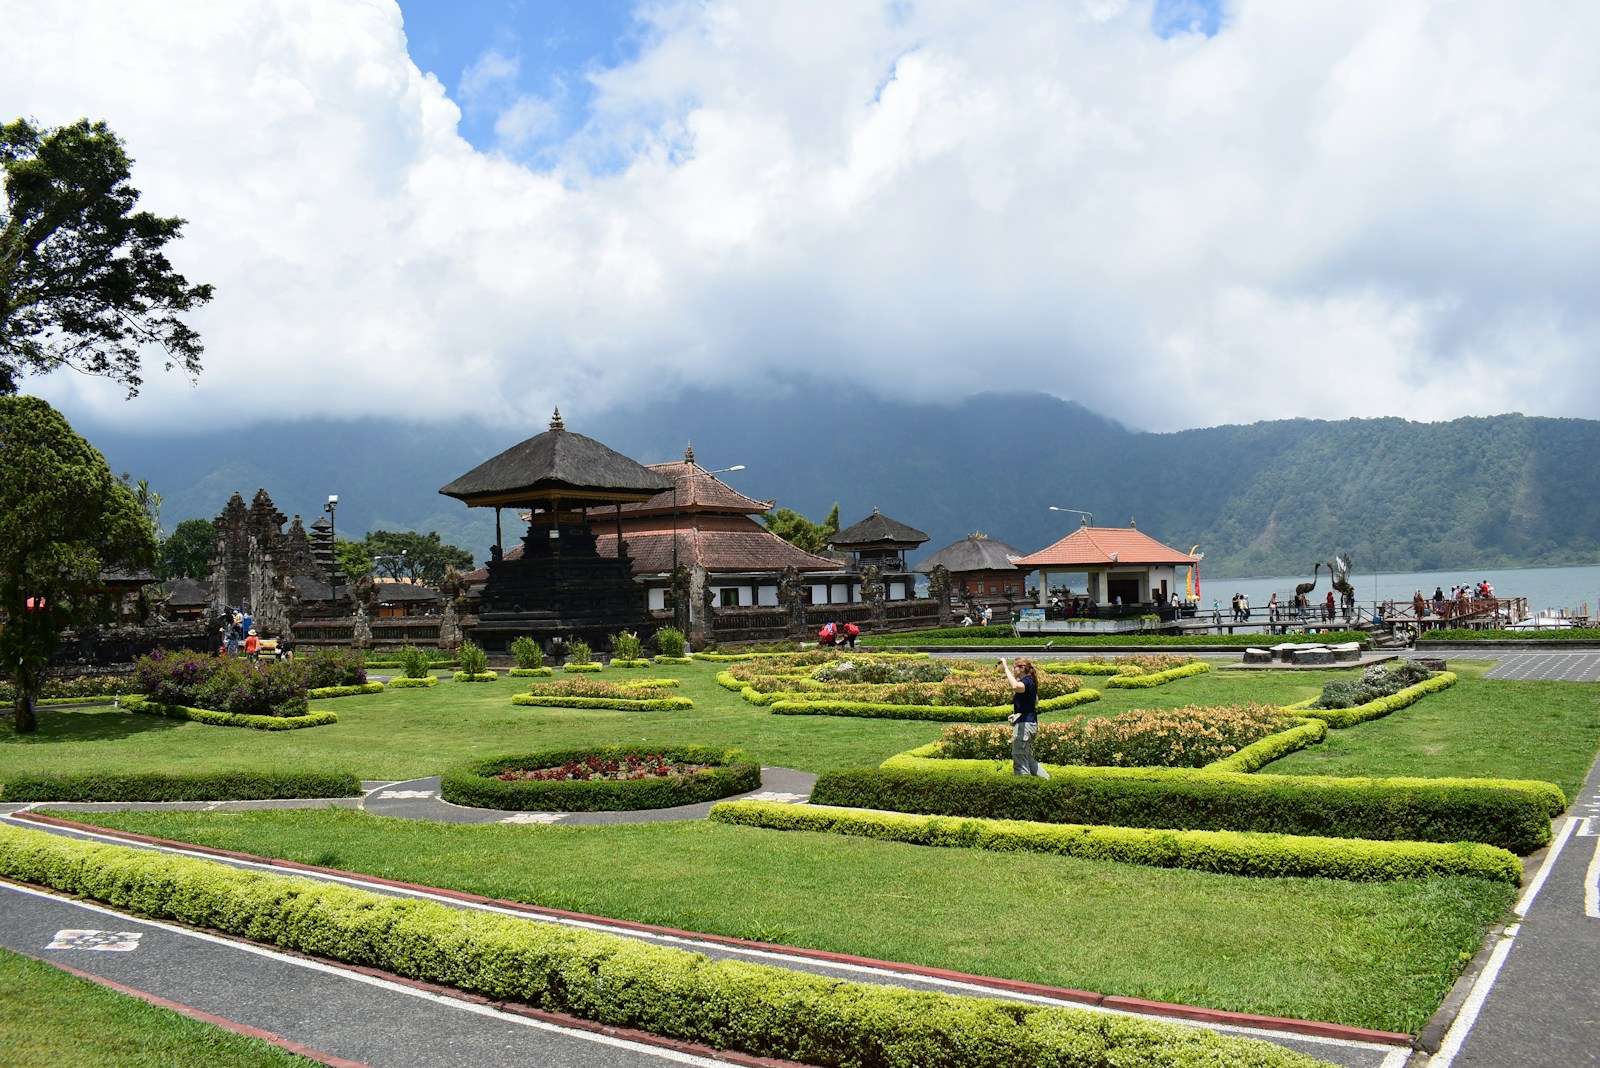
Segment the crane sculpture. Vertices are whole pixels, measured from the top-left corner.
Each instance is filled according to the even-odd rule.
[[[1314,565],[1314,573],[1311,581],[1298,584],[1295,588],[1295,592],[1297,600],[1302,598],[1314,589],[1317,584],[1319,574],[1322,563],[1318,562]]]
[[[1329,564],[1331,579],[1331,584],[1341,596],[1341,602],[1347,612],[1355,603],[1355,590],[1348,580],[1352,565],[1351,558],[1346,554],[1336,553],[1333,562]]]

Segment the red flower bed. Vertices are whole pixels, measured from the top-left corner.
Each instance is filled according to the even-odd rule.
[[[671,761],[660,754],[645,754],[630,752],[614,757],[594,755],[566,762],[559,766],[539,769],[505,769],[495,777],[504,781],[630,781],[679,777],[693,774],[712,766]]]

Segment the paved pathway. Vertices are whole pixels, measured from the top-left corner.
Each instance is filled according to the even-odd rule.
[[[1574,682],[1600,682],[1600,651],[1561,651],[1557,652],[1517,652],[1499,654],[1496,666],[1484,677],[1493,679],[1569,681]],[[1469,653],[1456,653],[1452,655],[1464,657]]]

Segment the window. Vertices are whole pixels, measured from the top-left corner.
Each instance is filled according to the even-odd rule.
[[[719,590],[719,606],[723,608],[733,608],[740,607],[740,589],[736,587],[724,587]]]

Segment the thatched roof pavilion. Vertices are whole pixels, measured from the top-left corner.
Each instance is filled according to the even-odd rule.
[[[545,504],[569,510],[611,503],[642,501],[672,487],[672,482],[588,436],[567,431],[557,408],[547,431],[526,440],[479,465],[442,488],[439,493],[462,500],[470,507],[537,507]]]

